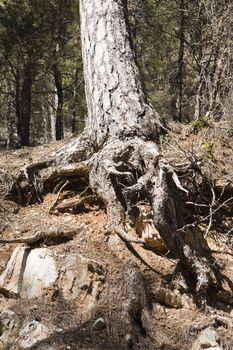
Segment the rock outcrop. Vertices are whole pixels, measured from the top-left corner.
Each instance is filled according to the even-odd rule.
[[[209,350],[223,350],[223,349],[219,344],[219,337],[217,333],[214,329],[208,328],[206,328],[200,335],[193,345],[191,350],[200,350],[204,349]]]
[[[66,300],[76,301],[80,305],[85,304],[85,309],[91,309],[94,304],[96,299],[101,291],[101,285],[105,278],[105,269],[101,264],[93,260],[77,254],[58,255],[55,250],[47,248],[39,248],[31,250],[30,248],[22,247],[17,247],[14,251],[10,259],[4,272],[0,277],[0,291],[7,297],[27,299],[39,298],[45,296],[50,297],[59,294]]]

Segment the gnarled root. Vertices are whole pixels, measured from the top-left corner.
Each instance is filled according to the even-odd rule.
[[[138,204],[142,199],[147,202],[152,211],[154,225],[173,256],[179,259],[188,272],[192,274],[196,283],[196,290],[197,296],[202,306],[206,300],[207,290],[211,284],[216,284],[215,274],[205,258],[205,254],[201,249],[197,249],[198,244],[194,245],[189,241],[187,231],[181,229],[184,225],[180,204],[178,207],[179,198],[178,191],[188,192],[182,186],[174,170],[163,158],[159,152],[158,147],[154,142],[144,140],[138,137],[113,140],[105,144],[102,149],[95,153],[94,147],[90,143],[84,134],[77,140],[60,150],[46,161],[30,166],[24,171],[24,175],[18,179],[18,187],[24,185],[27,191],[34,187],[38,197],[45,187],[51,184],[55,186],[66,180],[73,181],[80,181],[85,178],[93,192],[102,200],[106,207],[110,226],[125,242],[138,243],[147,248],[147,244],[143,239],[128,234],[128,228],[136,224],[139,213]],[[86,199],[82,199],[77,205],[84,203]],[[42,184],[41,189],[36,183]]]
[[[95,152],[94,146],[91,142],[87,134],[84,131],[79,137],[60,148],[60,149],[49,155],[47,159],[34,163],[28,165],[21,169],[19,173],[8,192],[8,197],[14,199],[22,204],[31,202],[32,201],[40,201],[44,192],[50,185],[52,183],[51,187],[57,186],[55,184],[63,179],[79,177],[88,178],[89,174],[89,162],[92,156]]]
[[[143,240],[129,236],[125,225],[129,222],[135,222],[135,218],[138,214],[137,208],[137,204],[142,198],[148,201],[153,211],[154,226],[159,232],[171,253],[180,260],[183,265],[193,276],[196,281],[196,294],[202,307],[205,303],[208,289],[211,284],[215,284],[216,280],[213,272],[204,257],[192,247],[185,234],[178,230],[184,226],[181,209],[178,205],[178,190],[185,191],[179,182],[178,178],[173,170],[162,158],[155,143],[144,141],[138,138],[121,141],[117,140],[107,144],[103,149],[96,154],[91,165],[90,178],[90,185],[106,205],[109,221],[116,233],[124,240],[129,242],[143,244]]]

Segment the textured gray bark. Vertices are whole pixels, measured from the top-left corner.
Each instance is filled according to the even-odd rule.
[[[124,136],[140,135],[154,140],[158,138],[158,126],[161,125],[158,114],[153,109],[148,101],[146,96],[138,67],[135,60],[127,27],[127,9],[125,1],[99,0],[80,0],[80,7],[82,42],[82,47],[87,104],[88,108],[87,130],[95,144],[102,145],[108,138],[115,139]]]
[[[177,192],[175,185],[181,188],[178,178],[172,169],[163,158],[155,141],[161,131],[162,124],[158,115],[150,104],[144,91],[139,69],[136,63],[128,29],[127,12],[127,3],[123,0],[80,0],[81,30],[84,71],[88,112],[86,131],[98,151],[93,157],[90,169],[90,185],[106,205],[109,223],[120,237],[126,241],[129,237],[124,225],[127,220],[132,219],[138,199],[143,198],[149,202],[153,211],[155,226],[171,251],[196,278],[196,290],[200,299],[205,300],[207,290],[211,281],[209,265],[192,248],[183,234],[179,230],[183,225],[180,207],[177,203]]]

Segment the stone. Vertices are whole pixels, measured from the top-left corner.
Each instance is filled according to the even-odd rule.
[[[57,269],[56,262],[56,258],[54,254],[50,249],[44,248],[39,248],[31,251],[28,256],[23,276],[22,287],[21,286],[20,297],[25,298],[31,299],[39,297],[43,295],[53,288],[59,275]]]
[[[93,325],[93,329],[97,331],[100,331],[106,328],[106,324],[104,319],[102,318],[98,318],[94,323]]]
[[[206,328],[200,335],[197,339],[193,345],[191,350],[199,350],[203,349],[214,350],[223,350],[219,345],[219,337],[216,331],[210,328]]]
[[[26,247],[17,247],[14,251],[3,273],[0,277],[0,288],[3,293],[9,296],[25,298],[30,299],[39,297],[48,292],[48,289],[54,285],[58,277],[58,273],[56,267],[56,263],[54,255],[52,251],[46,248],[40,248],[32,250]]]
[[[18,297],[20,293],[20,282],[22,278],[23,269],[22,271],[23,262],[26,261],[27,257],[27,249],[23,247],[19,247],[14,250],[14,251],[6,267],[6,268],[0,277],[0,288],[1,292],[9,297]]]
[[[15,249],[4,271],[0,277],[0,292],[9,297],[26,299],[34,299],[44,297],[53,299],[60,295],[67,301],[71,300],[76,302],[79,308],[83,307],[86,313],[94,307],[102,288],[103,283],[105,279],[105,270],[101,263],[78,254],[57,255],[55,250],[47,248],[39,248],[33,249],[25,247],[21,247]]]
[[[62,292],[62,294],[65,300],[76,300],[79,306],[80,307],[84,307],[86,312],[94,307],[95,304],[101,290],[101,286],[105,278],[105,272],[103,266],[99,263],[94,260],[90,259],[78,254],[74,254],[63,257],[61,262],[60,273],[58,281],[58,287]]]
[[[38,342],[43,340],[49,337],[50,334],[48,328],[44,325],[43,324],[36,321],[32,321],[23,327],[19,334],[19,344],[22,348],[26,349],[29,348]]]
[[[11,338],[11,334],[16,325],[16,319],[15,321],[16,313],[11,310],[3,310],[0,315],[0,325],[1,329],[0,336],[1,334],[0,340],[3,342],[9,342],[7,341]]]
[[[182,298],[178,290],[171,290],[167,288],[161,287],[159,287],[156,291],[156,295],[155,293],[156,299],[157,301],[168,306],[178,309],[183,307]]]

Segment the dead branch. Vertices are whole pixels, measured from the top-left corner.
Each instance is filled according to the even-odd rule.
[[[80,228],[72,227],[64,225],[62,225],[57,228],[43,226],[45,227],[40,227],[34,235],[27,237],[8,239],[0,238],[0,243],[2,244],[23,243],[29,245],[27,246],[32,246],[40,244],[40,243],[47,244],[52,241],[61,240],[70,240],[74,238]]]
[[[93,204],[96,199],[96,197],[92,195],[88,195],[78,199],[74,199],[66,203],[62,203],[57,205],[56,208],[56,210],[60,212],[64,212],[68,210],[77,210],[85,204]]]
[[[209,223],[205,234],[205,238],[207,236],[211,228],[213,219],[213,207],[215,203],[216,198],[215,193],[213,189],[214,188],[211,188],[212,196],[212,201],[210,205]]]
[[[212,216],[227,204],[232,201],[233,201],[233,197],[230,197],[221,204],[214,210],[213,210],[211,214],[209,214],[206,216],[190,224],[187,224],[177,230],[180,232],[185,232],[186,229],[192,227],[198,226],[198,224],[205,221],[210,218],[210,215],[212,215]]]
[[[49,214],[51,214],[55,208],[57,203],[58,202],[61,191],[69,184],[69,183],[68,179],[61,187],[58,192],[57,196],[55,200],[49,209]]]
[[[79,163],[71,164],[58,168],[47,169],[42,172],[41,175],[44,180],[44,183],[48,183],[54,180],[65,178],[66,179],[72,177],[78,176],[79,177],[88,178],[90,169],[89,168],[89,161],[85,161]]]

